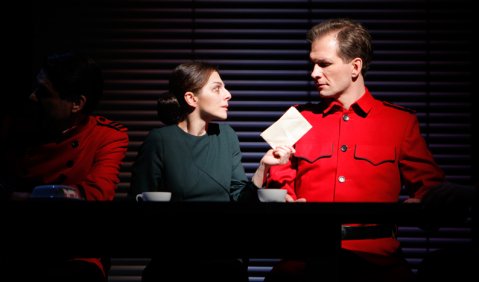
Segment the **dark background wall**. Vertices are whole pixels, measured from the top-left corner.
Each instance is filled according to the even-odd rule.
[[[62,1],[31,1],[31,34],[32,69],[31,76],[33,80],[43,56],[51,52],[75,48],[85,51],[94,57],[103,67],[106,80],[105,97],[97,112],[124,124],[129,128],[130,143],[129,151],[122,170],[118,197],[123,197],[129,188],[130,169],[138,148],[149,130],[160,125],[156,117],[156,100],[159,94],[167,89],[168,74],[178,64],[191,59],[206,60],[219,65],[223,79],[233,96],[228,121],[238,133],[243,153],[243,162],[248,175],[252,174],[261,156],[269,148],[259,135],[292,104],[317,101],[317,94],[310,80],[309,44],[306,40],[306,32],[314,24],[324,19],[336,17],[349,17],[360,21],[371,31],[375,52],[374,61],[365,81],[375,97],[408,107],[417,111],[423,133],[439,165],[445,170],[448,180],[466,185],[477,180],[477,131],[477,124],[473,123],[475,90],[473,60],[477,60],[472,48],[474,16],[472,1],[452,0],[437,1],[431,0],[288,0],[188,1],[132,0]],[[411,261],[417,262],[425,247],[417,229],[403,228],[405,247]],[[433,248],[451,240],[447,235],[426,248]],[[467,230],[452,230],[459,242],[463,234],[469,234]],[[28,7],[19,7],[24,12]],[[20,18],[26,18],[22,11]],[[13,93],[19,95],[30,93]]]
[[[190,59],[206,60],[219,65],[224,80],[233,97],[228,121],[238,132],[244,154],[244,165],[250,175],[267,146],[259,134],[293,104],[314,101],[318,98],[309,76],[311,66],[308,60],[309,45],[305,38],[306,31],[314,24],[326,18],[348,17],[361,21],[372,33],[375,50],[374,61],[366,78],[367,85],[375,96],[416,110],[425,136],[439,164],[446,172],[449,180],[461,183],[471,183],[473,174],[472,117],[473,80],[472,75],[472,1],[428,1],[424,0],[382,1],[367,0],[355,1],[309,0],[257,1],[177,1],[131,0],[59,1],[48,0],[31,2],[33,35],[32,56],[32,80],[43,56],[52,51],[75,48],[88,52],[102,64],[106,79],[105,97],[98,112],[123,123],[130,129],[131,145],[123,170],[119,197],[125,193],[129,185],[129,168],[147,131],[159,124],[156,118],[156,97],[167,88],[167,77],[173,66]]]

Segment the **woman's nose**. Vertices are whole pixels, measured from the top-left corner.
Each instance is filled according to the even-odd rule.
[[[226,94],[226,98],[225,96],[226,100],[230,100],[232,97],[231,93],[226,89],[225,90]]]

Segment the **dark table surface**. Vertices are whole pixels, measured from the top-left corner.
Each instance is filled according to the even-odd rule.
[[[161,254],[165,256],[191,254],[237,257],[299,257],[303,258],[334,255],[340,246],[341,223],[394,223],[400,225],[420,225],[435,223],[455,223],[456,218],[446,211],[442,214],[426,212],[421,204],[385,203],[233,203],[211,202],[169,202],[139,203],[126,201],[98,202],[47,200],[30,200],[21,202],[5,202],[1,204],[3,242],[6,242],[13,254],[59,254],[81,256],[105,255],[129,257],[142,257]]]

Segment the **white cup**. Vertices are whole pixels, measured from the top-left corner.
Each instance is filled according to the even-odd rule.
[[[137,194],[136,196],[136,200],[137,202],[144,201],[151,201],[162,202],[166,202],[170,201],[171,197],[171,192],[142,192],[141,194]]]
[[[285,189],[271,188],[262,188],[257,190],[259,200],[262,202],[285,202],[286,200],[286,195],[287,191]]]

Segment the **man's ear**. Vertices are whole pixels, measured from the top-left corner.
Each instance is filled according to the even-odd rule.
[[[82,95],[77,99],[77,100],[73,102],[72,113],[78,113],[82,111],[85,105],[87,100],[86,96]]]
[[[355,79],[361,74],[362,66],[363,63],[361,58],[356,58],[351,61],[352,68],[352,72],[351,74],[353,79]]]
[[[197,98],[193,92],[187,92],[184,94],[184,98],[187,104],[192,107],[196,108],[197,104]]]

